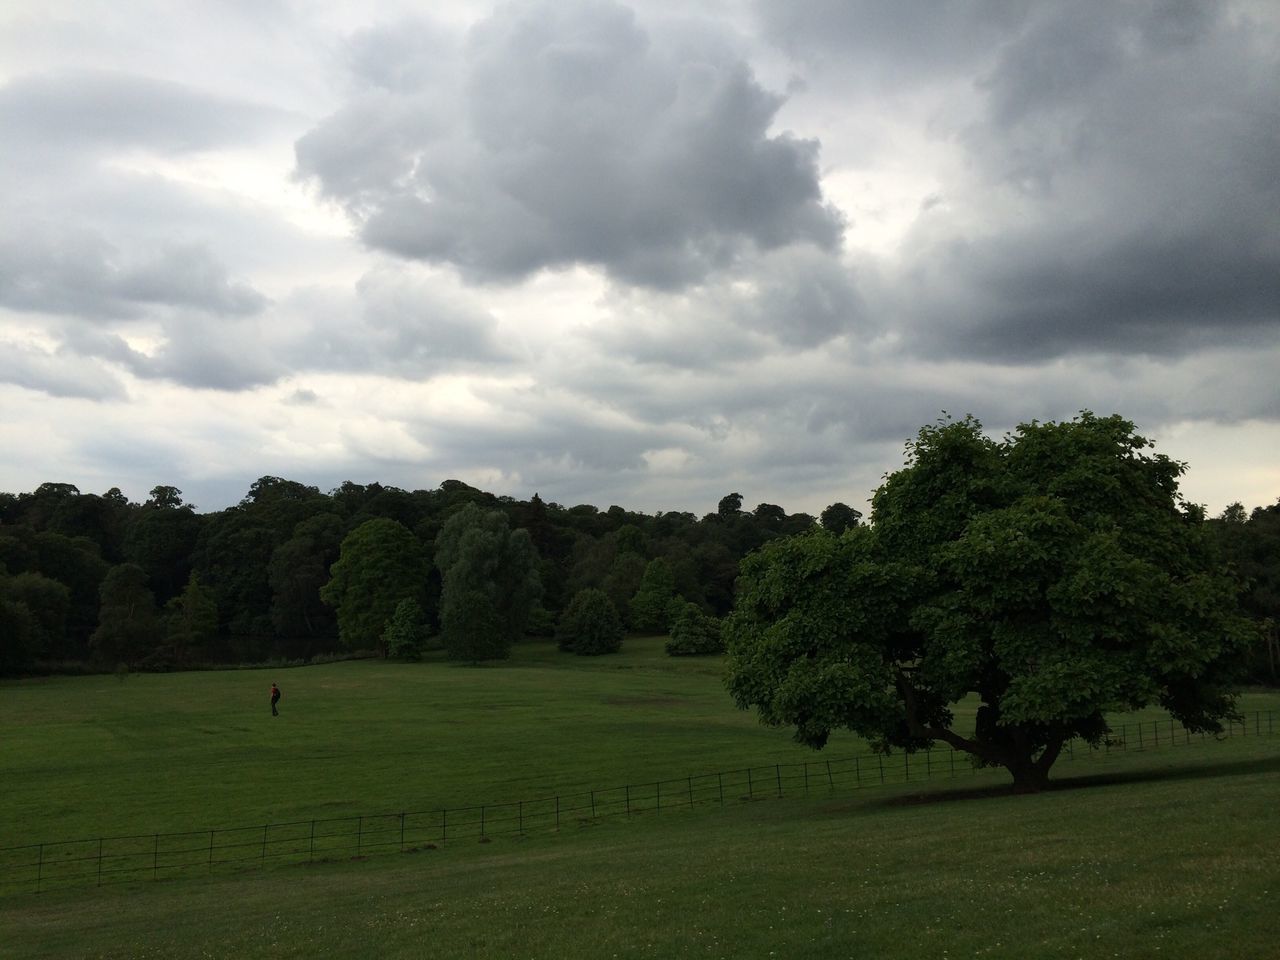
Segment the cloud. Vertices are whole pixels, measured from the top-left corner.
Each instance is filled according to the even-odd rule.
[[[1271,105],[1280,83],[1274,24],[1261,28],[1201,5],[1154,3],[1038,6],[1001,46],[977,84],[977,115],[957,125],[968,171],[942,187],[947,202],[924,210],[890,270],[890,297],[875,308],[903,317],[905,348],[932,356],[994,357],[1015,364],[1077,354],[1182,354],[1280,324],[1280,129],[1280,112]]]
[[[58,351],[50,352],[25,342],[0,340],[0,384],[8,383],[55,397],[95,400],[119,400],[125,398],[126,392],[121,380],[101,364],[89,359],[66,355]]]
[[[3,152],[30,151],[44,154],[51,150],[106,151],[143,146],[168,153],[201,150],[224,144],[250,142],[280,123],[288,115],[274,108],[213,95],[185,85],[166,80],[111,71],[68,71],[21,76],[0,88],[0,126],[8,143]]]
[[[454,265],[473,281],[515,281],[541,269],[580,264],[597,265],[618,281],[652,287],[681,288],[734,261],[744,251],[807,242],[829,250],[839,246],[843,219],[823,199],[818,178],[818,142],[769,131],[783,98],[762,88],[746,63],[694,32],[647,32],[629,9],[614,3],[578,0],[507,5],[473,28],[462,54],[461,75],[451,81],[417,65],[436,55],[440,40],[406,45],[400,31],[362,35],[357,65],[365,65],[367,89],[297,142],[298,171],[347,208],[367,245],[407,258]]]
[[[94,230],[27,223],[13,226],[0,237],[0,304],[18,310],[75,315],[88,318],[138,319],[154,307],[192,308],[220,315],[249,315],[265,307],[268,299],[248,284],[232,280],[205,245],[168,243],[144,254],[128,256]]]

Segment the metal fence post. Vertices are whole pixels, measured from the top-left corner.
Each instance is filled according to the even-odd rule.
[[[749,766],[746,771],[748,780],[749,792],[749,799],[753,799],[753,783],[752,778],[751,769]]]
[[[777,794],[780,799],[782,796],[782,787],[780,771],[780,764],[775,764],[775,768],[777,789]]]
[[[804,793],[807,798],[809,795],[809,772],[808,774],[809,761],[804,761]]]
[[[103,842],[103,840],[100,836],[98,845],[97,864],[97,885],[101,887],[102,877]]]
[[[399,844],[400,852],[404,852],[405,813],[403,811],[399,814],[400,828],[400,839]]]
[[[692,783],[692,778],[691,775],[688,779],[688,787],[689,803],[691,808],[693,807],[694,803]]]
[[[657,810],[661,810],[661,781],[655,781],[656,802]]]
[[[724,801],[723,778],[723,773],[718,771],[717,775],[718,783],[719,802],[723,807]]]
[[[154,835],[153,850],[153,880],[157,878],[158,874],[158,857],[159,835]]]
[[[41,887],[43,858],[44,843],[39,843],[39,850],[37,870],[37,875],[36,892],[39,892]]]
[[[825,761],[827,777],[829,785],[829,793],[834,794],[834,782],[831,769],[831,763],[829,759]],[[857,762],[855,757],[855,764]]]
[[[590,799],[592,814],[592,818],[595,819],[597,814],[596,813],[596,803],[595,794],[594,790],[590,790]]]
[[[261,847],[261,860],[265,862],[265,854],[266,850],[269,825],[263,824],[263,835]]]
[[[625,793],[625,808],[627,817],[630,817],[630,787],[629,784],[624,787]]]
[[[480,836],[483,840],[485,837],[485,807],[482,803],[480,807]]]
[[[208,872],[211,872],[213,858],[215,830],[210,830],[208,861]]]
[[[560,827],[560,797],[558,794],[555,799],[555,804],[556,830],[559,831]]]
[[[313,818],[310,825],[309,850],[309,862],[314,862],[314,851],[315,829],[316,822]]]

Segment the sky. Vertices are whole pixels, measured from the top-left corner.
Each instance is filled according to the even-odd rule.
[[[279,476],[328,490],[347,480],[429,490],[451,477],[514,498],[705,514],[727,493],[814,514],[837,500],[861,508],[922,425],[972,413],[996,438],[1023,422],[1119,412],[1187,469],[1182,492],[1210,510],[1275,503],[1280,490],[1280,6],[1269,0],[962,0],[903,4],[884,0],[532,0],[528,2],[0,0],[0,490],[22,492],[51,481],[142,500],[154,485],[176,486],[202,512],[235,504],[259,476]]]

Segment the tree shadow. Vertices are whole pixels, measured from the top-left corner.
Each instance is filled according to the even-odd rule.
[[[1017,796],[1030,797],[1065,791],[1099,788],[1129,784],[1186,781],[1258,774],[1280,773],[1280,754],[1269,757],[1137,770],[1112,771],[1071,776],[1050,781],[1046,790],[1039,793],[1024,793],[1016,791],[1012,783],[955,789],[942,789],[900,795],[871,801],[870,806],[895,807]]]

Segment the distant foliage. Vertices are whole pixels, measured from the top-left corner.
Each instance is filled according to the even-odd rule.
[[[559,649],[581,655],[596,655],[618,652],[625,632],[616,609],[606,593],[598,589],[590,588],[577,593],[560,619],[556,635]]]
[[[725,648],[719,619],[705,614],[695,603],[677,601],[672,608],[670,636],[665,646],[666,653],[673,656],[696,655],[709,655],[723,653]]]

